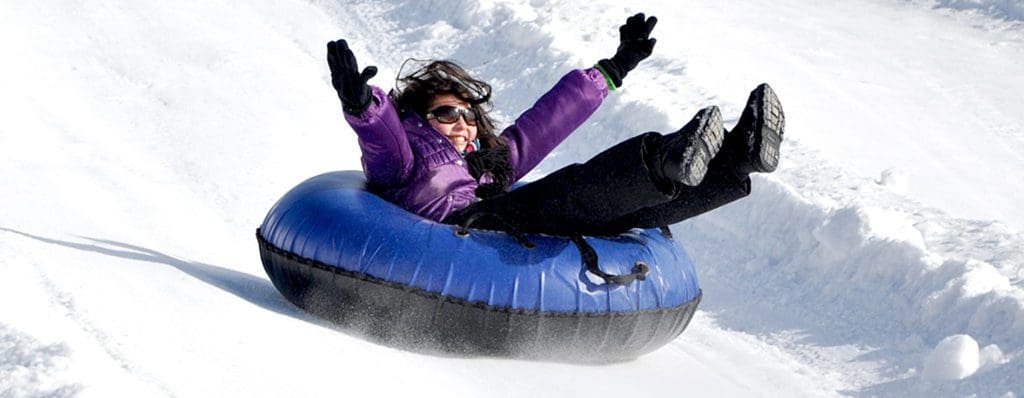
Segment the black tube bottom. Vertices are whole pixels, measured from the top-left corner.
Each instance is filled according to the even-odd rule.
[[[450,297],[343,269],[293,255],[270,244],[257,231],[262,261],[268,275],[277,289],[293,304],[350,332],[377,343],[419,353],[447,356],[474,357],[478,356],[519,358],[576,363],[605,363],[629,360],[654,350],[672,341],[687,327],[701,299],[701,295],[677,307],[633,312],[590,313],[519,310]]]

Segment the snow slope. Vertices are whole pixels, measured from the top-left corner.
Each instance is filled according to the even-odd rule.
[[[1024,85],[1022,7],[1020,1],[845,1],[648,2],[642,9],[613,2],[489,1],[73,2],[0,2],[0,162],[5,188],[0,191],[0,396],[322,396],[344,394],[545,396],[646,394],[731,396],[914,395],[1014,396],[1024,394],[1024,313],[1021,191],[1009,174],[1024,167]],[[586,67],[615,50],[617,25],[637,10],[659,16],[658,47],[586,125],[541,165],[532,178],[585,158],[636,132],[675,130],[701,107],[717,103],[732,124],[752,86],[768,80],[781,97],[789,118],[783,163],[777,173],[756,177],[750,198],[673,227],[697,263],[706,297],[691,327],[671,345],[633,362],[601,366],[428,356],[377,346],[304,314],[283,300],[263,274],[252,233],[271,204],[294,183],[327,170],[359,169],[358,147],[340,112],[324,60],[324,42],[347,37],[361,63],[381,67],[374,83],[388,87],[405,58],[454,58],[494,84],[499,120],[510,121],[570,68]]]

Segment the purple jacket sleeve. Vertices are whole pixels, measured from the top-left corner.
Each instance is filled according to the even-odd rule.
[[[533,106],[518,117],[514,124],[505,129],[502,134],[510,148],[510,162],[513,172],[513,182],[522,178],[588,118],[597,109],[608,92],[607,82],[599,70],[592,68],[585,70],[575,70],[563,76],[557,84],[540,98]]]
[[[379,186],[392,186],[403,183],[408,176],[413,164],[413,156],[407,135],[398,116],[396,108],[389,97],[378,87],[372,86],[373,98],[369,107],[359,115],[344,115],[347,121],[357,134],[362,156],[362,165],[368,181]]]

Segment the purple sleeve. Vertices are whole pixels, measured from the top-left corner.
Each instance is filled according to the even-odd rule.
[[[412,153],[406,133],[398,116],[396,108],[389,97],[378,87],[372,86],[373,98],[369,107],[362,113],[358,115],[345,114],[345,118],[356,133],[362,154],[362,165],[368,181],[379,186],[392,186],[402,183],[407,177],[413,162]]]
[[[510,164],[514,173],[513,182],[523,177],[588,118],[597,109],[608,92],[607,83],[600,71],[594,68],[584,70],[574,70],[563,76],[557,84],[540,98],[533,106],[518,117],[514,124],[505,129],[502,134],[510,148]]]

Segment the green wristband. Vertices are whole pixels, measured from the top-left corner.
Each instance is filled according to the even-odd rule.
[[[608,87],[610,92],[616,90],[617,88],[607,72],[599,64],[595,64],[594,67],[599,70],[606,81]]]

